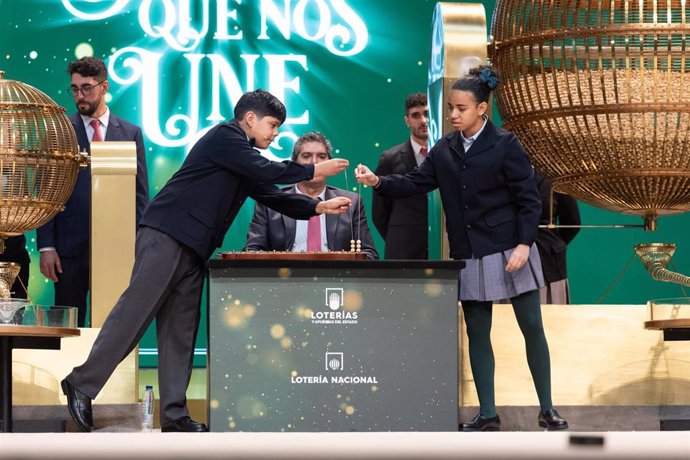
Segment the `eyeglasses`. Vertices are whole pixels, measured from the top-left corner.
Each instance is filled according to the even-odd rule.
[[[95,85],[87,84],[78,87],[74,85],[70,86],[67,90],[72,96],[76,96],[80,91],[85,96],[89,96],[92,92],[95,87],[103,84],[106,80],[100,82]]]

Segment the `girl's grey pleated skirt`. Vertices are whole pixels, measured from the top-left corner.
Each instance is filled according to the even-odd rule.
[[[540,259],[537,247],[534,243],[530,248],[528,261],[520,270],[510,273],[504,269],[514,249],[512,249],[478,258],[464,259],[466,266],[460,271],[459,292],[459,300],[488,301],[496,301],[502,299],[509,299],[523,293],[538,289],[545,286]]]

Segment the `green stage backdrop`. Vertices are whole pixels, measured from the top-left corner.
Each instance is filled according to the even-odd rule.
[[[436,1],[425,0],[0,0],[0,68],[7,78],[35,85],[72,113],[74,105],[66,89],[70,81],[65,69],[68,61],[89,54],[105,59],[108,64],[111,87],[109,104],[113,112],[143,127],[145,137],[151,194],[155,195],[181,164],[191,144],[213,124],[232,118],[232,106],[244,91],[264,87],[281,98],[288,108],[288,118],[278,140],[266,154],[271,158],[288,159],[294,138],[310,130],[321,130],[331,139],[337,155],[374,167],[382,150],[406,140],[403,101],[408,93],[426,90],[432,14]],[[569,270],[574,302],[587,304],[600,303],[640,304],[649,299],[683,295],[678,287],[653,281],[633,257],[633,245],[640,242],[675,242],[679,245],[675,261],[676,269],[690,273],[690,243],[686,237],[690,222],[688,214],[660,219],[658,231],[594,229],[584,229],[569,248]],[[39,272],[33,231],[27,235],[32,258],[30,290],[35,302],[52,303],[52,286]],[[223,250],[240,250],[243,245],[254,204],[246,203],[224,241]],[[611,213],[582,205],[583,224],[642,223],[638,218]],[[152,328],[142,340],[142,365],[155,365],[155,339]],[[331,180],[331,185],[357,190],[351,171]],[[205,327],[202,323],[197,364],[204,364]],[[371,190],[363,189],[366,208],[370,211]],[[484,1],[489,20],[495,1]],[[373,231],[378,250],[383,253],[382,239]],[[439,223],[433,223],[432,234],[439,235]]]

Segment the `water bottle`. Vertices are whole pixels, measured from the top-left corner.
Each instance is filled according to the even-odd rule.
[[[153,427],[154,411],[154,403],[155,399],[152,385],[147,385],[145,392],[142,399],[141,408],[141,428],[143,432],[148,432],[152,431]]]

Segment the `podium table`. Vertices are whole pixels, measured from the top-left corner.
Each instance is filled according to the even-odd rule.
[[[457,286],[461,261],[288,260],[258,260],[250,259],[216,260],[209,261],[209,331],[209,424],[212,431],[458,431],[458,319]]]
[[[14,431],[12,416],[12,350],[16,348],[55,349],[60,349],[61,338],[79,336],[80,332],[77,328],[32,326],[0,325],[0,385],[2,389],[0,393],[0,432],[10,432]]]

